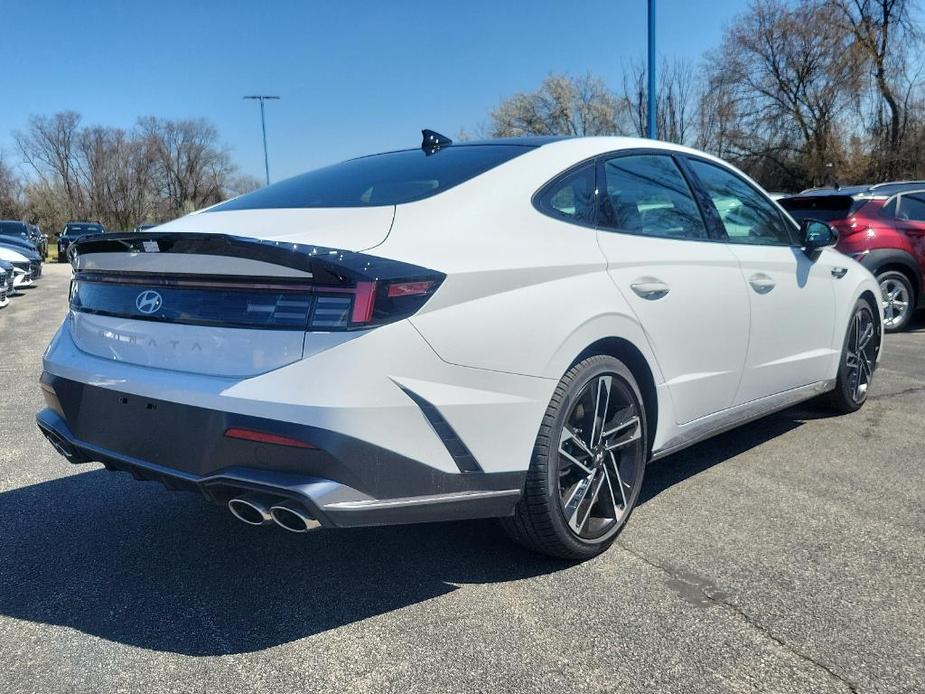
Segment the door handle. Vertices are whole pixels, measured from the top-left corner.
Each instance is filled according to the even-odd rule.
[[[634,281],[630,286],[633,291],[639,296],[644,299],[654,301],[662,298],[669,293],[670,287],[665,283],[657,278],[649,277],[642,277]]]
[[[906,228],[905,230],[906,234],[913,238],[917,238],[925,236],[925,230],[919,229],[914,229]]]
[[[831,267],[831,273],[834,278],[839,279],[843,278],[848,272],[848,268],[844,267]]]
[[[748,280],[749,283],[758,294],[768,294],[776,285],[775,281],[769,276],[763,273],[755,273]]]

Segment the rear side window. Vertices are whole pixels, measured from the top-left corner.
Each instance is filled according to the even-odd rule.
[[[766,197],[740,177],[721,167],[700,160],[690,159],[690,166],[711,199],[726,232],[728,243],[766,245],[791,245],[792,241],[788,227],[779,211]]]
[[[435,195],[531,150],[527,145],[458,145],[446,147],[430,155],[419,149],[379,154],[346,161],[293,177],[212,207],[209,211],[281,208],[315,208],[387,206],[415,201]]]
[[[918,192],[904,194],[899,197],[898,210],[896,215],[898,219],[909,221],[925,222],[925,192]]]
[[[802,197],[784,198],[779,200],[779,204],[787,210],[795,220],[800,221],[807,219],[812,219],[829,222],[845,219],[865,204],[866,200],[854,200],[850,195],[819,195]]]
[[[708,235],[704,222],[687,182],[671,157],[662,155],[631,155],[612,158],[603,163],[603,182],[601,193],[601,215],[598,226],[606,229],[649,236],[682,239],[706,239]]]
[[[555,218],[584,225],[593,225],[595,209],[595,168],[593,163],[588,163],[564,175],[551,183],[538,194],[536,201],[537,207],[546,214]]]

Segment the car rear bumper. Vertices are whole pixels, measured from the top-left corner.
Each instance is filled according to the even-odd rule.
[[[510,516],[522,492],[525,472],[448,473],[354,438],[321,428],[266,419],[152,399],[55,376],[45,372],[41,381],[47,407],[36,415],[38,427],[55,448],[72,463],[101,462],[107,469],[127,471],[138,479],[160,481],[170,489],[197,491],[218,504],[252,491],[299,502],[322,527],[347,527]],[[229,429],[257,431],[311,444],[309,449],[226,437]]]

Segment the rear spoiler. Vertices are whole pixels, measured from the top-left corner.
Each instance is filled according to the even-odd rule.
[[[68,253],[72,266],[79,270],[81,256],[99,253],[156,253],[218,256],[258,261],[293,269],[310,274],[315,283],[327,285],[353,284],[359,281],[384,281],[417,278],[424,268],[406,263],[362,253],[318,246],[212,233],[179,233],[175,232],[143,233],[125,233],[107,233],[82,236],[70,246]],[[441,274],[429,269],[430,273]]]

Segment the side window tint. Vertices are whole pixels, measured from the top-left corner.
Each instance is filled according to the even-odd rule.
[[[730,243],[768,245],[790,245],[792,241],[789,231],[782,217],[772,203],[744,180],[721,167],[698,160],[692,160],[688,162],[711,199],[724,227]]]
[[[601,193],[601,209],[600,226],[617,231],[659,237],[686,239],[703,239],[707,237],[704,221],[685,179],[672,159],[663,155],[629,155],[606,160],[603,165],[604,184]]]
[[[582,224],[594,224],[595,176],[594,165],[589,163],[555,181],[542,191],[537,201],[538,207],[545,213],[553,217]]]
[[[910,221],[925,222],[925,192],[918,192],[903,194],[899,199],[899,219]]]
[[[891,218],[895,218],[896,215],[898,196],[891,199],[888,203],[883,206],[879,212],[880,216]]]

